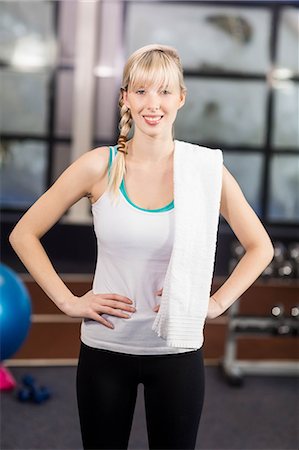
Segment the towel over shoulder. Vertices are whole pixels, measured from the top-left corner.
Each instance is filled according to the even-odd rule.
[[[215,260],[220,208],[222,182],[223,154],[220,149],[213,149],[182,141],[175,140],[173,177],[174,181],[174,203],[175,207],[174,220],[174,243],[164,282],[160,308],[151,329],[165,340],[169,346],[199,349],[204,341],[203,332],[208,309]]]

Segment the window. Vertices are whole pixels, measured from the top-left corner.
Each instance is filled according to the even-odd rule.
[[[141,46],[156,42],[177,47],[182,60],[186,85],[188,90],[186,103],[178,113],[175,128],[175,138],[183,140],[188,140],[194,143],[222,149],[224,154],[224,163],[236,178],[249,202],[265,224],[299,224],[299,73],[298,56],[299,36],[298,28],[299,10],[292,2],[269,2],[265,1],[251,2],[238,1],[232,2],[219,1],[203,2],[167,2],[131,1],[125,3],[125,58]]]
[[[5,211],[24,211],[46,190],[64,166],[56,166],[57,160],[67,165],[69,161],[69,149],[71,141],[72,77],[74,54],[74,35],[76,12],[76,2],[33,1],[19,2],[2,1],[0,19],[0,63],[1,89],[0,93],[1,115],[1,208]]]

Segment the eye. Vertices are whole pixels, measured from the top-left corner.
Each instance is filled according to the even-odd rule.
[[[146,92],[145,91],[144,89],[140,89],[136,91],[137,94],[142,93]]]
[[[169,94],[171,93],[167,90],[165,89],[161,92],[164,94]]]

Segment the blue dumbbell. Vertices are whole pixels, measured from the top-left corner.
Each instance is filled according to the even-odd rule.
[[[27,388],[26,387],[18,390],[17,395],[18,400],[22,402],[26,402],[30,400],[31,398],[31,391]]]
[[[19,390],[17,396],[19,400],[23,402],[30,401],[34,402],[39,404],[45,401],[51,397],[51,393],[46,386],[37,387],[35,379],[29,373],[22,378],[22,381],[25,387]]]
[[[22,379],[23,384],[29,388],[34,388],[35,384],[35,379],[32,375],[28,374],[27,374],[23,376]]]
[[[35,390],[33,395],[33,399],[35,403],[41,403],[47,400],[51,397],[51,394],[47,387],[43,386],[39,387],[41,388]]]
[[[27,402],[31,400],[32,400],[34,391],[35,389],[35,379],[30,375],[28,374],[24,376],[23,375],[22,382],[25,387],[22,388],[18,390],[17,395],[18,400],[22,402]]]

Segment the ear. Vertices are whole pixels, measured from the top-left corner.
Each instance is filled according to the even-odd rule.
[[[178,109],[180,109],[185,103],[186,97],[186,93],[181,93],[180,98]]]
[[[128,100],[128,92],[125,90],[122,91],[123,95],[123,99],[125,106],[127,106],[129,109],[130,107]]]

